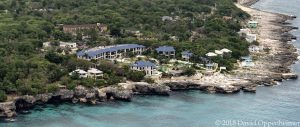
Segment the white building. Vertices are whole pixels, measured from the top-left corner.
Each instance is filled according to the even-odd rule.
[[[73,72],[69,73],[70,76],[76,74],[80,75],[79,76],[79,78],[87,78],[88,76],[86,71],[79,69],[74,70]]]
[[[222,56],[223,54],[223,52],[219,50],[215,50],[215,54]]]
[[[208,57],[213,57],[218,56],[216,53],[210,52],[205,55]]]
[[[135,63],[131,65],[131,69],[134,70],[141,71],[145,71],[146,75],[146,76],[150,76],[158,74],[156,69],[156,65],[153,63],[149,61],[136,61]]]
[[[246,34],[246,41],[250,43],[251,43],[257,40],[257,35],[255,34]]]
[[[257,53],[263,51],[264,47],[262,46],[251,45],[251,47],[250,45],[248,49],[249,51],[249,52],[253,53]]]
[[[226,53],[232,53],[232,51],[228,49],[224,48],[221,50],[220,49],[221,52]]]
[[[120,58],[128,53],[132,53],[137,55],[141,55],[145,50],[145,46],[136,44],[119,44],[121,45],[103,46],[94,48],[86,50],[81,51],[77,53],[77,57],[83,59],[89,60],[94,59],[107,59],[111,60],[115,59]]]
[[[70,49],[71,51],[71,53],[76,53],[77,49],[78,51],[77,44],[76,43],[68,42],[63,42],[61,41],[56,43],[59,44],[57,46],[63,49]],[[48,48],[54,46],[55,46],[55,42],[44,42],[43,44],[43,48]]]
[[[253,62],[251,57],[244,57],[240,58],[244,61],[241,62],[241,66],[244,67],[254,67],[255,66],[254,62]]]
[[[241,30],[237,33],[241,36],[243,36],[243,34],[246,35],[251,33],[251,30],[247,28],[245,29],[239,29]]]
[[[95,79],[104,77],[103,76],[103,72],[95,68],[90,68],[87,72],[87,77],[90,78],[94,78]]]

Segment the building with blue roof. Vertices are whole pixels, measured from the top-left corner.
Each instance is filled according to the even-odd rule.
[[[255,65],[251,57],[249,56],[245,56],[240,58],[242,59],[241,66],[244,67],[251,67],[255,66]]]
[[[145,71],[146,75],[147,76],[151,76],[155,74],[157,74],[156,66],[157,65],[149,61],[136,61],[135,63],[131,65],[131,69],[134,70],[141,71]]]
[[[184,51],[180,54],[182,54],[182,58],[186,60],[189,60],[193,55],[194,54],[190,51]]]
[[[121,44],[117,45],[107,46],[102,46],[90,49],[79,51],[81,52],[77,52],[77,57],[83,59],[89,60],[94,59],[113,59],[120,58],[130,52],[136,54],[140,55],[144,50],[145,52],[145,46],[136,44]]]
[[[156,52],[161,55],[163,55],[169,57],[175,57],[175,50],[173,46],[161,46],[157,48],[156,47]]]

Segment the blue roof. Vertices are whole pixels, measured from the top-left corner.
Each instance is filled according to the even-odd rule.
[[[175,50],[173,46],[161,46],[155,49],[157,50],[155,51],[160,52],[175,52]]]
[[[193,54],[191,51],[184,51],[180,54],[191,57]]]
[[[130,66],[137,67],[155,67],[157,66],[153,63],[149,61],[136,61],[135,63]]]
[[[77,56],[84,56],[86,53],[89,57],[93,57],[101,53],[109,52],[113,52],[125,49],[139,48],[143,48],[146,46],[135,44],[119,44],[121,45],[116,45],[114,46],[101,49],[91,49],[79,51],[77,54]]]
[[[213,67],[215,65],[213,63],[209,63],[205,65],[208,67]]]

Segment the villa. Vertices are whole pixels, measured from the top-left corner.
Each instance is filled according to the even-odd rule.
[[[251,30],[247,28],[245,29],[239,29],[241,30],[237,33],[241,36],[246,35],[251,33]]]
[[[255,34],[246,34],[246,38],[245,38],[247,42],[251,43],[257,40],[257,35]]]
[[[162,19],[162,21],[173,21],[174,19],[170,16],[164,16],[160,19]]]
[[[67,49],[67,48],[71,50],[71,53],[76,53],[77,49],[78,51],[77,44],[76,43],[70,42],[65,42],[59,41],[61,42],[57,42],[57,44],[58,47],[65,49]],[[48,48],[54,46],[56,46],[56,43],[55,45],[56,42],[45,42],[43,44],[43,48]]]
[[[249,52],[253,53],[257,53],[263,50],[265,48],[262,46],[251,45],[251,47],[250,45],[248,49],[249,51]]]
[[[145,46],[136,44],[120,44],[118,45],[106,46],[102,46],[86,50],[81,51],[77,53],[77,57],[83,59],[90,60],[95,59],[106,59],[111,60],[115,59],[120,58],[128,53],[132,53],[134,54],[141,55],[145,50]]]
[[[90,78],[96,79],[104,77],[103,76],[103,72],[95,68],[90,68],[87,72],[87,77]]]
[[[254,64],[251,57],[247,56],[248,57],[242,57],[241,59],[243,60],[241,64],[242,67],[253,67],[254,65]]]
[[[224,57],[231,57],[231,55],[232,51],[226,48],[222,48],[224,49],[220,50],[223,54]]]
[[[149,61],[136,61],[135,63],[131,65],[131,69],[134,70],[141,71],[145,71],[146,75],[147,76],[151,76],[157,74],[156,65],[153,63]]]
[[[206,69],[210,71],[211,71],[217,68],[218,64],[216,63],[209,63],[205,64]]]
[[[199,57],[199,61],[200,60],[202,64],[207,64],[212,62],[209,58],[203,57]]]
[[[215,54],[222,56],[223,56],[223,52],[219,50],[215,50]]]
[[[173,46],[161,46],[157,48],[156,47],[156,52],[161,55],[163,55],[169,57],[175,57],[175,50]]]
[[[86,71],[79,69],[77,69],[68,74],[71,76],[75,74],[78,74],[79,76],[79,78],[87,78],[88,76]]]
[[[216,53],[210,52],[205,55],[208,57],[213,57],[218,56]]]
[[[258,23],[259,22],[255,21],[252,20],[248,22],[248,27],[251,28],[257,28],[258,24]]]
[[[190,51],[184,51],[180,54],[182,54],[182,58],[186,60],[189,60],[193,55],[194,54]]]

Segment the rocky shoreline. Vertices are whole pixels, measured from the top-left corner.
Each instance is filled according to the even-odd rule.
[[[10,102],[0,103],[0,118],[4,119],[8,118],[12,118],[16,116],[17,112],[21,112],[25,110],[25,111],[31,109],[36,105],[41,105],[55,103],[71,102],[72,103],[99,104],[105,102],[117,100],[118,101],[130,101],[134,95],[148,95],[169,96],[171,91],[188,90],[198,90],[205,91],[211,93],[222,93],[227,94],[239,92],[241,90],[248,92],[255,92],[254,87],[248,87],[249,85],[246,87],[238,86],[240,85],[230,87],[226,86],[223,87],[207,85],[191,83],[192,82],[171,82],[164,84],[151,84],[143,82],[135,82],[131,83],[121,83],[116,86],[105,87],[100,89],[98,88],[87,88],[82,86],[78,86],[73,90],[61,89],[54,93],[49,93],[41,94],[34,96],[24,95],[26,96],[21,96]]]
[[[272,56],[266,57],[266,60],[275,62],[277,66],[270,66],[267,70],[273,73],[259,74],[253,74],[253,77],[249,77],[249,75],[243,76],[238,75],[240,79],[244,79],[248,82],[242,82],[223,85],[217,84],[219,85],[208,84],[198,81],[171,81],[155,84],[150,84],[143,82],[134,82],[120,83],[119,85],[100,88],[86,88],[82,86],[78,86],[73,90],[61,89],[54,93],[47,93],[34,96],[21,96],[9,102],[0,103],[0,118],[4,119],[8,118],[12,118],[16,116],[18,112],[31,109],[36,105],[40,105],[52,103],[58,103],[67,102],[76,103],[97,104],[105,102],[117,100],[120,101],[130,101],[134,95],[150,95],[169,96],[172,91],[191,90],[199,90],[211,93],[231,94],[239,92],[239,91],[255,93],[258,85],[272,86],[277,84],[278,82],[289,79],[297,79],[298,75],[291,73],[290,67],[297,59],[298,55],[294,46],[289,41],[296,38],[288,32],[297,27],[287,26],[286,21],[293,19],[293,17],[280,14],[276,14],[278,20],[274,20],[274,24],[280,26],[280,29],[274,29],[273,32],[277,34],[271,39],[280,40],[278,44],[281,49],[281,51]],[[239,0],[240,4],[247,7],[257,2],[259,0]]]

